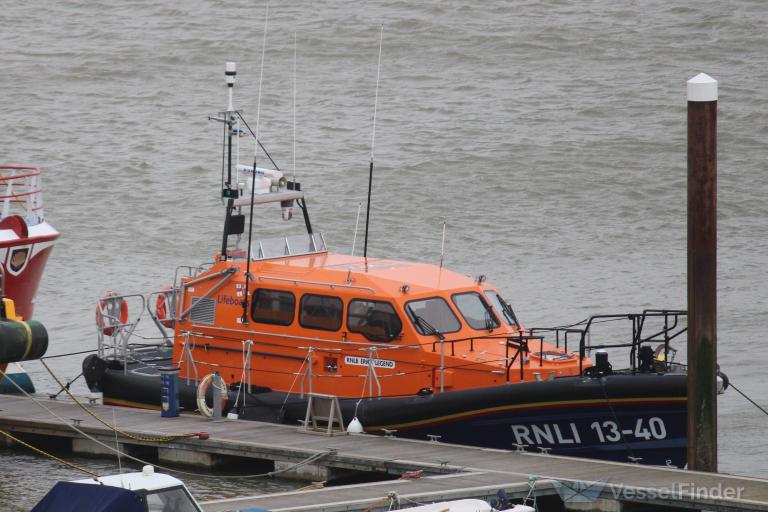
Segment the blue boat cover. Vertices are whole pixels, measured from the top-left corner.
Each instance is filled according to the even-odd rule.
[[[145,508],[141,496],[129,490],[105,485],[66,482],[58,482],[32,510],[34,512],[144,512]]]

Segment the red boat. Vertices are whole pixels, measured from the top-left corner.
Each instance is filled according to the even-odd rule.
[[[29,319],[33,313],[35,298],[47,259],[59,234],[44,218],[43,191],[40,169],[35,167],[11,166],[0,166],[0,256],[0,287],[5,295],[14,300],[17,314],[25,319]]]

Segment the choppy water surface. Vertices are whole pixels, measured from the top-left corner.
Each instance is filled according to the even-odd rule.
[[[441,218],[447,218],[446,265],[469,275],[485,274],[504,291],[527,325],[553,325],[600,312],[622,312],[649,307],[686,307],[685,80],[703,70],[720,80],[719,158],[719,358],[722,367],[741,388],[764,403],[765,387],[768,224],[766,165],[768,158],[768,32],[768,11],[761,0],[654,2],[491,1],[473,4],[449,0],[438,2],[294,2],[271,5],[259,133],[280,165],[290,169],[292,141],[292,68],[294,31],[298,41],[296,171],[309,192],[312,217],[336,251],[350,250],[358,201],[365,200],[379,26],[385,24],[379,100],[370,253],[375,256],[439,261]],[[221,127],[205,119],[226,106],[222,72],[226,59],[239,62],[236,102],[255,123],[263,21],[262,2],[198,0],[174,3],[139,0],[119,2],[4,2],[0,11],[0,161],[44,167],[47,217],[62,233],[38,296],[36,315],[51,331],[51,355],[94,347],[93,303],[106,289],[143,293],[171,282],[175,266],[212,260],[224,215],[218,198]],[[720,398],[720,469],[768,476],[766,418],[733,392]],[[54,475],[52,464],[21,453],[2,453],[3,463],[23,478],[0,481],[0,495],[15,495],[31,505],[47,488],[36,475]],[[70,379],[79,373],[80,357],[56,360],[55,371]],[[27,367],[42,391],[55,386],[38,363]],[[259,217],[260,233],[275,233],[283,227],[276,215]],[[104,470],[109,462],[85,461]],[[60,478],[79,477],[61,470]]]

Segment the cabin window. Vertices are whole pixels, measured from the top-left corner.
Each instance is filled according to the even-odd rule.
[[[392,305],[386,302],[357,299],[352,299],[348,305],[347,326],[350,332],[361,333],[370,341],[379,342],[389,342],[396,338],[402,330],[402,324]]]
[[[256,291],[253,296],[251,311],[251,316],[254,322],[287,326],[293,322],[295,306],[295,298],[292,292],[259,288]]]
[[[148,512],[161,512],[169,510],[180,512],[199,512],[200,510],[195,504],[187,491],[181,487],[173,487],[146,492],[145,499]]]
[[[501,315],[506,323],[510,325],[517,325],[517,320],[511,307],[494,291],[487,290],[489,291],[485,291],[485,295],[497,313]]]
[[[426,299],[412,301],[406,304],[406,310],[414,326],[419,333],[423,335],[444,334],[458,331],[461,327],[459,320],[455,315],[446,301],[439,297],[435,297]]]
[[[333,296],[306,294],[301,297],[299,321],[302,327],[323,330],[336,331],[340,329],[342,325],[343,302],[340,298]]]
[[[499,322],[496,318],[491,309],[478,293],[474,292],[462,293],[452,295],[452,300],[467,323],[475,330],[491,330],[499,327]]]

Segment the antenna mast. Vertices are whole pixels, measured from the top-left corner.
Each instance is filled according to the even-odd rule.
[[[297,39],[296,32],[294,32],[294,48],[293,71],[293,100],[292,104],[293,110],[293,175],[293,181],[296,182],[296,88],[296,78],[297,56]]]
[[[225,72],[226,82],[228,89],[228,105],[226,114],[225,125],[228,136],[227,142],[228,146],[228,154],[227,173],[226,188],[231,190],[232,174],[232,134],[234,116],[233,99],[233,90],[236,74],[236,66],[235,62],[227,62],[225,66]]]
[[[351,256],[354,256],[354,254],[356,243],[356,239],[358,230],[358,226],[360,215],[362,204],[362,202],[359,202],[358,206],[356,219],[354,233],[353,238],[353,242],[352,247]]]
[[[250,268],[252,253],[252,241],[253,219],[256,174],[257,166],[257,156],[259,148],[260,105],[263,77],[267,31],[268,25],[269,3],[267,0],[265,7],[265,17],[260,68],[259,87],[258,91],[257,108],[256,128],[254,136],[255,140],[254,147],[254,160],[253,167],[254,175],[251,184],[251,196],[249,218],[248,246],[245,279],[245,294],[243,302],[243,310],[242,323],[248,326],[248,315],[247,315],[249,299],[249,284],[251,279]]]
[[[227,256],[227,244],[229,232],[230,218],[232,213],[234,201],[238,194],[236,188],[232,190],[232,147],[233,123],[236,112],[233,107],[233,91],[236,75],[236,62],[226,62],[225,67],[225,77],[228,90],[228,105],[227,110],[224,114],[223,124],[227,135],[228,152],[227,173],[226,180],[222,187],[222,199],[225,200],[226,208],[225,226],[222,239],[221,254],[221,259],[226,262]],[[237,144],[239,156],[239,132]],[[224,181],[223,170],[222,168],[222,181]]]
[[[443,266],[444,256],[445,239],[446,229],[446,223],[447,225],[446,219],[443,219],[442,239],[441,244],[440,262],[440,266],[441,270]]]
[[[378,94],[380,75],[380,70],[383,36],[383,25],[382,23],[380,34],[380,45],[378,59],[374,109],[373,116],[372,131],[371,154],[369,170],[369,177],[367,201],[364,246],[364,258],[367,258],[367,252],[369,227],[371,194],[374,159],[375,134]]]

